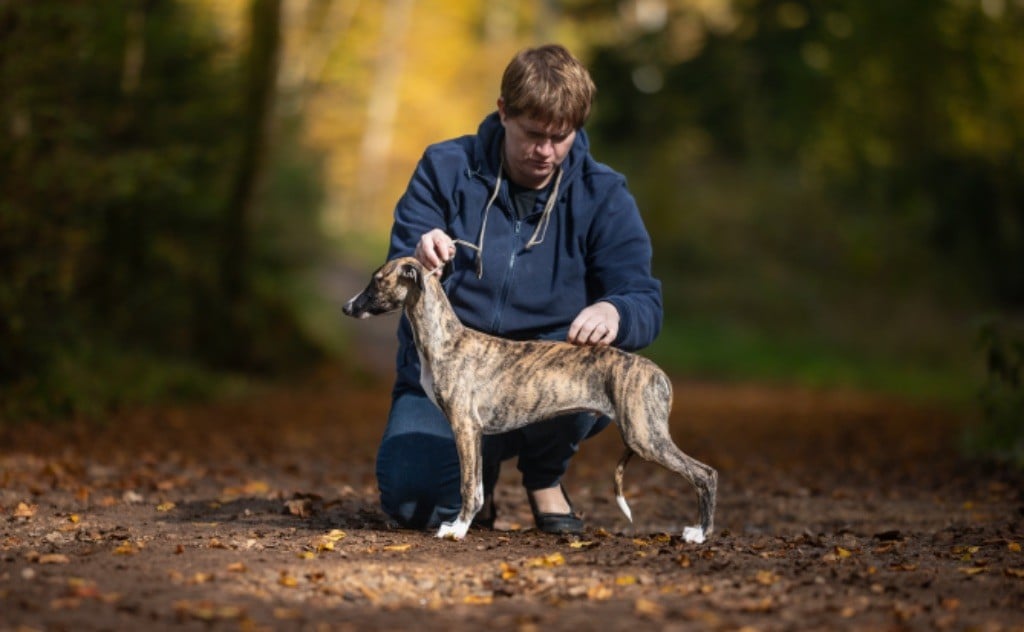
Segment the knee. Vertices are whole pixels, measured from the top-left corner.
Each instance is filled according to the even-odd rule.
[[[377,476],[382,510],[404,527],[421,529],[437,527],[440,523],[454,519],[460,508],[458,456],[452,443],[436,436],[419,434],[408,434],[386,438],[380,447],[377,459]]]

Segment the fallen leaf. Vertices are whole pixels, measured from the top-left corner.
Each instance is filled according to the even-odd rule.
[[[47,554],[45,555],[41,555],[38,559],[38,564],[67,564],[71,562],[65,554]]]
[[[327,535],[323,537],[329,540],[336,542],[344,539],[347,535],[344,531],[336,529],[332,529]]]
[[[295,577],[290,575],[287,571],[281,571],[280,575],[278,579],[278,584],[284,587],[293,588],[298,585],[298,581]]]
[[[236,562],[228,565],[227,569],[229,572],[242,573],[246,572],[247,568],[245,564],[241,562]]]
[[[546,556],[534,558],[528,561],[528,566],[535,567],[553,567],[563,565],[565,560],[562,554],[558,552]]]
[[[463,603],[471,605],[490,605],[493,601],[493,594],[471,594],[464,597]]]
[[[1020,543],[1016,542],[1009,542],[1007,545],[1009,551],[1016,553],[1020,553],[1022,551],[1022,547]]]
[[[1006,568],[1004,573],[1008,576],[1020,579],[1024,579],[1024,568]]]
[[[762,585],[769,586],[775,583],[780,578],[777,574],[768,570],[761,570],[756,573],[755,578],[756,582]]]
[[[306,498],[296,499],[285,501],[285,513],[303,518],[309,518],[312,514],[312,503],[310,499]]]
[[[387,551],[398,552],[403,552],[407,551],[412,548],[412,543],[406,543],[404,544],[397,544],[384,546],[383,550]]]
[[[849,558],[853,553],[849,550],[840,546],[836,546],[834,551],[836,555],[839,559]]]
[[[313,551],[304,551],[297,554],[298,558],[308,560],[315,559],[316,555]]]
[[[662,618],[664,615],[664,608],[657,602],[644,598],[640,598],[635,601],[634,608],[636,614],[650,618]]]
[[[507,562],[502,562],[500,567],[501,569],[501,578],[506,581],[508,581],[514,578],[518,575],[518,571],[510,566]]]
[[[176,504],[173,502],[165,502],[157,505],[156,510],[159,512],[166,512],[170,511],[176,507]]]
[[[906,563],[902,563],[900,564],[894,564],[889,566],[890,570],[899,571],[913,571],[918,568],[918,564]]]
[[[30,505],[24,502],[19,502],[14,511],[13,517],[18,518],[23,518],[28,519],[34,517],[37,511],[38,507],[37,505]]]
[[[121,555],[134,555],[138,553],[138,549],[130,542],[126,541],[113,550],[114,554]]]
[[[245,610],[240,607],[231,605],[219,605],[209,601],[192,602],[184,600],[174,602],[174,609],[179,617],[190,617],[205,621],[227,620],[242,619],[245,615]]]
[[[986,571],[986,567],[977,566],[972,567],[964,567],[958,568],[958,571],[967,575],[972,576],[980,574]]]
[[[637,583],[636,577],[632,575],[624,575],[616,577],[615,581],[616,585],[621,586],[633,585]]]
[[[216,577],[212,574],[208,573],[196,572],[186,583],[189,585],[200,585],[212,582]]]
[[[348,535],[343,531],[335,529],[330,531],[330,532],[315,539],[313,545],[317,552],[328,551],[335,551],[335,544],[345,538]]]
[[[583,541],[578,540],[569,544],[570,548],[577,549],[582,549],[594,546],[596,543],[592,541]]]
[[[599,601],[604,601],[610,599],[613,595],[612,589],[606,586],[600,584],[592,587],[587,591],[587,597],[592,600]]]

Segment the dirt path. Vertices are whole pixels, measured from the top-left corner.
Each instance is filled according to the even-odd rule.
[[[585,445],[566,483],[586,516],[589,530],[578,540],[535,533],[512,463],[506,466],[498,494],[500,516],[496,531],[472,531],[465,542],[454,543],[391,527],[377,509],[371,462],[387,404],[387,385],[327,371],[304,384],[213,407],[136,412],[109,419],[104,426],[23,427],[0,432],[0,630],[91,629],[499,629],[748,629],[752,630],[875,629],[1024,630],[1024,504],[1021,476],[958,462],[952,448],[956,418],[875,398],[766,387],[681,383],[677,386],[673,434],[686,451],[720,468],[719,532],[705,545],[684,544],[677,536],[695,514],[693,493],[657,467],[635,462],[626,478],[636,524],[630,528],[611,500],[610,474],[621,444],[614,429]]]

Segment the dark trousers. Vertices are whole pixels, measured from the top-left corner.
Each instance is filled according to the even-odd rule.
[[[376,471],[383,510],[403,526],[413,528],[436,528],[440,523],[453,521],[461,507],[459,460],[450,425],[443,414],[420,389],[399,385],[394,391],[391,411],[377,457]],[[517,456],[523,485],[529,491],[557,486],[583,440],[595,435],[610,424],[609,418],[589,413],[578,413],[555,418],[502,434],[484,436],[483,443],[484,494],[491,494],[498,478],[501,461]]]

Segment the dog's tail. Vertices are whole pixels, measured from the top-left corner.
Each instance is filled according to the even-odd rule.
[[[627,465],[634,453],[632,449],[627,446],[615,469],[614,482],[615,486],[616,502],[619,507],[631,523],[632,517],[631,512],[623,493],[623,479],[625,470]]]

